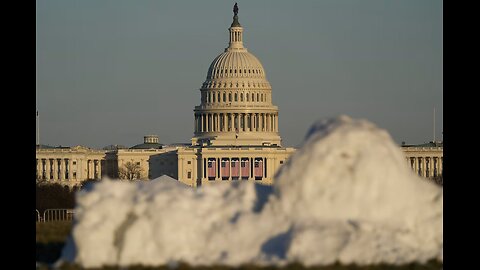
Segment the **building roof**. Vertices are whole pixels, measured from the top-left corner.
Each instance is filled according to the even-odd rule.
[[[134,146],[130,147],[130,149],[161,149],[163,148],[163,144],[155,143],[141,143],[143,144],[138,144]]]
[[[412,145],[402,144],[401,147],[443,147],[443,141],[430,141],[432,142],[424,143],[425,144]]]

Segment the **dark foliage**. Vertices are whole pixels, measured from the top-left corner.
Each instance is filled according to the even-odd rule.
[[[63,186],[57,183],[51,184],[52,183],[45,184],[41,183],[37,183],[36,188],[36,209],[42,214],[46,209],[67,208],[74,208],[75,204],[75,195],[76,189],[71,189],[67,186]]]

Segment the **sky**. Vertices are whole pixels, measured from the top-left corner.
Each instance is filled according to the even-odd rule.
[[[136,0],[36,0],[36,104],[39,115],[39,139],[41,144],[69,146],[81,145],[98,148],[113,144],[132,146],[143,142],[143,135],[158,134],[161,143],[189,143],[193,133],[193,107],[200,104],[200,87],[205,80],[209,65],[228,45],[228,28],[232,22],[234,1]],[[279,107],[279,128],[283,146],[300,146],[309,127],[318,119],[346,114],[354,118],[363,118],[388,131],[396,143],[418,144],[442,139],[443,121],[443,2],[436,0],[404,0],[400,1],[370,0],[272,1],[237,0],[239,11],[239,21],[243,27],[244,46],[261,61],[272,88],[273,104]]]

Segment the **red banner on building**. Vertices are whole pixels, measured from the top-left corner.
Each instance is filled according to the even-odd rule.
[[[250,168],[249,159],[242,159],[241,162],[241,175],[243,179],[248,179],[249,177]]]
[[[221,161],[221,174],[222,178],[228,178],[230,175],[230,163],[228,159],[226,159]]]
[[[211,159],[213,160],[208,160],[208,164],[207,175],[210,179],[212,177],[215,178],[216,176],[216,164],[215,159]]]
[[[237,159],[232,159],[231,164],[231,170],[232,178],[238,178],[240,173],[240,168],[239,160]]]
[[[263,161],[261,160],[255,160],[254,165],[254,175],[257,179],[257,177],[262,177],[263,175]]]

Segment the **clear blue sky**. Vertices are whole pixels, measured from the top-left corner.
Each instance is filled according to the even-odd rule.
[[[52,145],[101,147],[111,144],[131,146],[142,142],[145,134],[158,134],[162,143],[189,142],[193,134],[193,108],[200,103],[200,87],[205,79],[210,62],[228,46],[228,28],[232,20],[232,8],[235,1],[192,1],[54,0],[36,0],[36,22],[37,108],[40,114],[40,143]],[[433,140],[433,107],[436,108],[436,138],[440,140],[443,127],[443,2],[436,0],[404,0],[400,1],[380,0],[257,1],[237,0],[239,8],[239,20],[244,28],[244,44],[262,63],[272,87],[273,103],[280,108],[279,126],[284,146],[296,146],[300,144],[309,126],[317,119],[345,114],[355,118],[366,118],[389,132],[397,143],[423,143]]]

